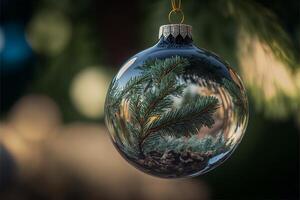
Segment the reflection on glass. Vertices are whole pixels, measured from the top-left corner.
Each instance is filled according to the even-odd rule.
[[[122,155],[132,164],[146,173],[167,178],[175,178],[202,174],[215,167],[228,158],[241,139],[247,125],[248,111],[247,98],[242,83],[234,71],[215,56],[205,51],[200,50],[193,54],[172,55],[164,54],[154,58],[147,56],[136,57],[129,67],[126,63],[126,69],[113,80],[108,93],[106,103],[106,122],[109,128],[113,142]],[[150,49],[150,51],[150,55],[154,51]]]

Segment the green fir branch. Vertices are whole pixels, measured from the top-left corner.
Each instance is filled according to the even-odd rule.
[[[181,108],[172,110],[166,113],[159,117],[150,124],[145,136],[152,133],[159,132],[162,134],[173,135],[179,137],[185,135],[192,135],[197,133],[201,127],[205,126],[211,128],[214,123],[213,114],[218,107],[218,99],[212,96],[198,96],[194,101],[187,105],[183,105]]]
[[[131,78],[124,87],[119,88],[116,81],[112,87],[112,90],[117,90],[110,92],[112,103],[108,105],[117,108],[112,110],[118,115],[120,112],[120,106],[122,101],[129,103],[130,116],[130,120],[124,123],[123,119],[118,119],[117,127],[122,127],[119,131],[123,131],[124,146],[130,146],[130,154],[133,155],[131,151],[136,151],[136,155],[140,157],[144,157],[144,145],[154,144],[159,138],[162,139],[162,136],[171,135],[177,137],[186,136],[190,136],[197,133],[201,127],[206,126],[210,128],[214,123],[213,114],[218,107],[218,99],[212,96],[196,96],[188,103],[184,104],[179,108],[173,109],[174,97],[178,97],[182,96],[186,84],[178,78],[184,73],[184,68],[190,64],[187,59],[177,56],[169,58],[152,60],[147,62],[143,66],[138,67],[141,71],[139,76]],[[124,133],[124,124],[128,128]]]
[[[177,56],[173,57],[164,59],[159,59],[147,61],[146,63],[139,68],[143,71],[143,74],[149,74],[151,77],[154,83],[159,84],[161,83],[163,78],[168,77],[170,76],[168,75],[175,75],[182,74],[184,71],[184,67],[188,65],[189,65],[189,61],[187,59]]]
[[[220,133],[215,136],[208,135],[203,138],[198,138],[198,136],[194,135],[188,138],[186,137],[181,137],[179,138],[171,136],[160,137],[158,136],[152,137],[150,141],[145,142],[144,149],[145,153],[148,153],[152,151],[164,152],[171,149],[175,151],[175,152],[179,152],[183,151],[190,150],[194,152],[199,152],[203,153],[210,152],[214,155],[224,152],[229,151],[232,147],[231,143],[227,142],[227,141],[222,133]]]
[[[144,76],[137,76],[132,78],[128,81],[124,87],[120,88],[116,79],[113,80],[111,84],[110,92],[108,95],[108,102],[107,106],[113,109],[113,112],[117,112],[118,111],[114,108],[119,108],[121,101],[127,97],[133,94],[136,94],[141,91],[142,88],[143,90],[143,82],[147,81],[150,78],[146,75],[142,75]]]
[[[250,34],[255,35],[262,41],[266,43],[270,48],[274,54],[276,56],[282,61],[292,68],[296,68],[297,64],[297,60],[295,56],[293,45],[289,36],[280,24],[280,22],[275,14],[255,1],[247,0],[239,1],[241,0],[227,0],[227,7],[229,12],[243,29],[250,33]]]

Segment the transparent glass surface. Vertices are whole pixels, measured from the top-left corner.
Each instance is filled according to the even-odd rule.
[[[105,107],[106,111],[105,118],[113,143],[123,157],[137,168],[149,174],[166,178],[176,178],[200,175],[216,167],[229,157],[241,140],[245,131],[248,119],[248,103],[244,87],[236,72],[230,68],[228,64],[215,55],[205,50],[195,47],[191,42],[165,41],[161,39],[158,44],[130,58],[123,66],[113,80],[107,95]]]

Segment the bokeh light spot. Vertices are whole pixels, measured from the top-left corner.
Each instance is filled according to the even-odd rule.
[[[71,39],[72,29],[70,20],[63,14],[57,11],[51,10],[42,10],[35,15],[30,23],[28,27],[28,37],[32,46],[35,51],[48,55],[56,55],[62,52],[70,40]]]
[[[32,58],[32,52],[31,48],[26,39],[23,25],[19,23],[15,22],[12,22],[4,24],[0,28],[0,52],[1,62],[0,69],[4,71],[16,70],[24,66],[23,64],[28,61]]]
[[[98,118],[104,116],[104,105],[106,94],[109,84],[110,80],[110,76],[103,70],[99,67],[93,66],[95,67],[89,67],[83,70],[76,75],[71,85],[70,92],[70,96],[73,103],[79,112],[85,116],[91,118]]]

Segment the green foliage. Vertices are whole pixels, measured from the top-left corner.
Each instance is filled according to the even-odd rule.
[[[192,151],[195,152],[200,152],[204,153],[206,152],[210,152],[213,154],[217,154],[221,151],[225,151],[230,149],[230,144],[227,144],[227,142],[224,137],[222,133],[219,133],[216,137],[208,135],[203,138],[199,139],[197,135],[194,135],[190,137],[182,137],[178,138],[172,136],[158,137],[146,143],[144,147],[145,153],[148,153],[154,150],[161,152],[164,152],[171,149],[178,152],[187,150],[187,149]]]
[[[240,125],[245,119],[247,115],[246,114],[248,109],[248,105],[245,103],[247,102],[245,99],[245,94],[242,93],[240,89],[234,82],[229,80],[225,78],[223,78],[222,83],[223,81],[223,86],[229,93],[232,99],[233,105],[234,105],[233,108],[235,112],[237,119],[237,129]]]
[[[109,103],[108,106],[112,108],[117,108],[114,106],[119,105],[120,105],[123,98],[127,98],[127,96],[134,95],[142,89],[142,82],[147,80],[148,77],[146,76],[138,76],[130,79],[123,88],[119,88],[117,83],[116,80],[113,80],[111,84],[111,90],[110,90],[107,98]]]
[[[293,52],[293,45],[289,36],[282,27],[279,22],[275,14],[266,8],[259,4],[254,1],[246,0],[242,1],[238,0],[226,0],[228,11],[240,27],[241,27],[251,34],[256,36],[262,41],[266,43],[271,49],[276,56],[289,66],[296,69],[296,62],[295,52]]]
[[[154,120],[149,127],[147,131],[158,132],[163,135],[172,135],[178,137],[186,135],[192,135],[197,133],[199,128],[206,126],[211,128],[214,123],[213,116],[212,116],[215,111],[218,107],[218,99],[214,97],[210,96],[197,96],[194,101],[189,104],[183,105],[178,109],[170,110],[172,111],[167,112]]]
[[[159,59],[147,61],[144,65],[139,68],[143,70],[143,74],[149,74],[155,84],[158,84],[163,82],[167,80],[164,80],[168,78],[170,79],[169,81],[173,81],[174,84],[176,79],[175,80],[170,78],[175,78],[175,76],[183,73],[184,71],[184,67],[188,65],[189,65],[189,61],[178,56],[161,60],[159,60]]]
[[[290,36],[283,27],[280,20],[272,10],[263,6],[259,1],[251,0],[217,0],[213,1],[197,0],[190,0],[183,3],[183,10],[185,14],[185,23],[193,25],[193,39],[204,48],[217,53],[230,62],[233,66],[237,66],[237,50],[236,45],[238,33],[241,28],[252,35],[256,36],[262,41],[266,43],[278,57],[292,68],[296,68],[299,63],[295,49],[300,47],[292,43]],[[167,14],[170,10],[170,2],[166,1],[143,1],[143,8],[152,10],[146,18],[145,27],[142,29],[145,36],[143,39],[150,44],[154,42],[156,38],[151,35],[160,25],[168,23],[167,18]],[[222,31],[219,31],[221,27]]]
[[[184,68],[189,65],[189,60],[176,56],[171,58],[151,60],[138,68],[142,71],[139,76],[131,78],[123,88],[119,87],[117,81],[112,82],[111,91],[108,97],[111,119],[115,119],[114,115],[119,115],[122,101],[129,103],[130,117],[130,122],[125,122],[126,130],[123,129],[124,119],[119,118],[113,122],[118,130],[117,132],[122,132],[123,136],[119,135],[120,138],[125,137],[124,145],[132,156],[133,151],[142,155],[144,144],[152,141],[156,141],[163,136],[175,136],[173,137],[190,136],[196,134],[200,128],[204,126],[211,127],[214,123],[213,114],[218,107],[218,99],[211,96],[201,97],[203,96],[196,96],[188,103],[184,103],[178,108],[173,108],[173,98],[182,96],[184,88],[186,87],[185,83],[179,79],[180,75],[184,73]]]

